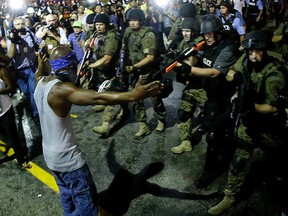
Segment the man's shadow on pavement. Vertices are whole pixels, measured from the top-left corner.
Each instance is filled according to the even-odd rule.
[[[151,163],[144,167],[141,171],[136,174],[130,172],[124,168],[117,162],[115,157],[114,150],[115,144],[113,140],[110,145],[109,149],[107,153],[107,161],[110,172],[114,174],[114,178],[108,189],[99,193],[99,206],[109,212],[107,215],[111,215],[118,216],[123,215],[128,212],[129,207],[131,202],[132,201],[142,195],[147,194],[151,194],[155,196],[189,200],[211,199],[222,196],[219,192],[215,192],[208,194],[201,194],[180,192],[176,190],[162,187],[157,184],[147,181],[148,179],[162,171],[164,167],[164,164],[160,162]]]

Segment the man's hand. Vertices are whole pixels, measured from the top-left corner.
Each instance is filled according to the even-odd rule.
[[[139,99],[140,100],[148,97],[155,96],[160,94],[163,88],[163,84],[160,83],[160,81],[156,81],[149,83],[145,85],[142,85],[142,79],[141,75],[138,81],[135,86],[135,90],[134,88],[133,92],[138,95],[137,96]]]

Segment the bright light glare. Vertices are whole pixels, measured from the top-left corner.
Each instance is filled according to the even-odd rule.
[[[17,10],[23,8],[24,0],[12,0],[14,1],[9,1],[9,5],[11,9]]]
[[[169,1],[170,0],[157,0],[155,1],[158,6],[163,7],[167,5]]]

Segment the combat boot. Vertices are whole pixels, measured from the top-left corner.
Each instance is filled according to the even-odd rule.
[[[183,140],[180,145],[176,146],[171,148],[171,151],[176,154],[180,154],[184,152],[192,151],[191,141],[189,140]]]
[[[226,211],[232,209],[234,206],[235,199],[233,195],[231,195],[231,191],[227,190],[225,190],[225,196],[222,201],[215,206],[209,209],[208,212],[210,215],[214,215],[215,216],[220,215]]]
[[[92,111],[93,110],[96,112],[100,112],[104,111],[105,107],[105,105],[96,105],[92,107]]]
[[[145,136],[150,134],[151,132],[148,126],[145,122],[140,122],[139,125],[139,130],[134,136],[134,138],[138,140],[144,138]]]
[[[158,120],[158,124],[155,130],[157,131],[155,132],[160,132],[160,133],[164,131],[165,129],[165,122],[163,121]]]
[[[101,135],[107,136],[109,133],[109,123],[107,122],[103,122],[101,126],[97,126],[93,127],[93,128],[92,130],[97,133]]]

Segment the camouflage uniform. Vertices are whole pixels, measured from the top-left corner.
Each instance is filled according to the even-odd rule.
[[[255,148],[260,147],[266,154],[268,161],[275,169],[275,175],[283,179],[283,175],[286,170],[284,167],[286,163],[282,161],[287,155],[287,149],[285,150],[284,141],[285,125],[286,117],[284,107],[278,107],[278,90],[285,87],[285,79],[280,66],[276,59],[269,56],[264,61],[266,65],[262,67],[261,71],[256,71],[252,68],[251,75],[251,84],[253,93],[249,92],[252,110],[244,116],[240,125],[237,131],[237,137],[236,150],[232,160],[231,166],[229,171],[227,184],[224,192],[226,197],[217,205],[208,211],[210,215],[220,215],[227,209],[232,207],[235,201],[235,197],[239,192],[245,180],[245,168]],[[253,111],[255,104],[268,104],[278,109],[278,113],[276,115],[270,114],[261,114]],[[232,68],[232,70],[242,72],[246,54],[243,54]]]
[[[121,39],[117,29],[113,28],[105,33],[97,34],[96,37],[93,48],[93,52],[96,56],[96,60],[100,59],[105,55],[113,56],[110,62],[111,63],[96,68],[93,71],[92,79],[89,82],[88,88],[98,90],[99,86],[106,80],[109,80],[115,76],[115,69],[118,56],[121,46]]]
[[[188,150],[192,149],[190,141],[192,133],[191,134],[192,128],[192,118],[198,103],[202,109],[207,98],[205,90],[201,87],[201,79],[196,77],[192,77],[185,75],[191,71],[182,71],[186,69],[176,67],[175,70],[177,74],[177,81],[182,81],[185,87],[182,93],[180,104],[178,110],[178,117],[180,122],[178,125],[180,135],[181,143],[179,146],[173,147],[171,149],[172,152],[178,154]],[[193,39],[188,42],[182,40],[177,49],[177,54],[189,47],[191,47],[199,42],[204,39],[201,37],[199,37],[194,40]],[[188,148],[185,148],[182,141]],[[182,77],[184,73],[185,77]]]
[[[281,71],[280,66],[273,57],[266,60],[268,64],[259,72],[253,70],[251,74],[251,80],[254,92],[253,94],[255,103],[260,104],[267,104],[279,108],[278,114],[274,116],[267,116],[256,113],[250,116],[247,116],[248,120],[243,119],[243,124],[240,125],[237,136],[239,141],[234,157],[244,162],[247,162],[251,155],[254,148],[258,146],[266,151],[271,156],[276,152],[278,147],[281,145],[283,141],[280,135],[283,131],[285,127],[285,116],[282,109],[277,105],[278,101],[278,90],[285,87],[285,78]],[[244,170],[237,172],[239,168],[236,172],[237,167],[232,167],[237,164],[233,164],[229,173],[228,184],[226,188],[234,193],[239,192],[240,187],[243,182]],[[243,58],[245,58],[245,53],[237,62],[232,69],[235,71],[243,71]]]
[[[121,42],[120,35],[117,29],[113,27],[113,29],[105,33],[100,34],[100,33],[96,34],[96,38],[94,43],[93,52],[96,57],[96,61],[100,59],[106,55],[112,56],[110,63],[100,66],[95,69],[93,69],[93,73],[92,77],[89,82],[88,87],[89,89],[93,89],[98,90],[100,85],[106,80],[111,80],[115,75],[115,69],[121,46]],[[102,135],[108,135],[109,131],[109,126],[114,115],[115,111],[114,106],[108,105],[109,106],[97,105],[92,108],[95,111],[104,111],[102,118],[102,125],[93,127],[93,131]],[[126,112],[128,108],[123,105],[122,107]]]
[[[148,83],[152,81],[152,76],[154,72],[156,72],[159,67],[159,62],[157,62],[159,50],[158,51],[157,40],[152,28],[147,26],[141,26],[139,30],[134,31],[129,27],[126,28],[124,36],[124,42],[127,52],[125,63],[127,65],[133,65],[139,62],[147,56],[145,55],[154,55],[155,57],[153,62],[146,65],[137,70],[134,70],[129,73],[130,83],[130,89],[134,88],[137,81],[140,75],[142,76],[143,83]],[[159,97],[151,97],[153,107],[157,115],[158,120],[165,123],[165,108],[162,99]],[[133,103],[133,110],[135,113],[135,117],[136,121],[142,123],[146,122],[147,118],[143,100],[139,101]]]

